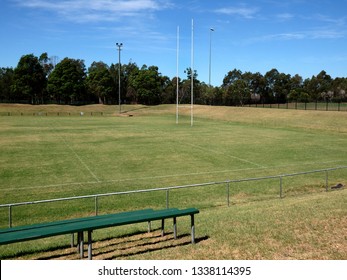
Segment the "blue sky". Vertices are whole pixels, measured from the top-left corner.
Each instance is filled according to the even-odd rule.
[[[245,71],[265,73],[273,68],[292,75],[299,74],[305,78],[316,75],[323,69],[333,77],[347,77],[347,0],[290,0],[286,1],[268,0],[233,1],[221,0],[189,0],[183,1],[161,0],[0,0],[0,67],[15,67],[22,55],[32,53],[38,56],[43,52],[47,52],[49,56],[66,57],[85,60],[87,68],[94,61],[103,61],[108,64],[118,63],[118,53],[115,43],[121,41],[124,45],[121,55],[122,63],[136,62],[140,67],[144,64],[158,66],[161,73],[171,78],[176,75],[176,58],[177,26],[180,27],[179,77],[185,78],[184,70],[191,65],[191,22],[194,18],[194,67],[197,71],[199,80],[208,83],[209,65],[210,35],[212,44],[212,85],[220,85],[227,72],[235,68]],[[210,28],[216,30],[211,33]]]

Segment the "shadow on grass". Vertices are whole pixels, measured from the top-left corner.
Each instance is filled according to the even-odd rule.
[[[117,249],[109,248],[105,253],[105,251],[95,254],[95,258],[96,257],[104,255],[106,256],[101,259],[106,260],[111,260],[121,258],[127,258],[132,256],[136,256],[157,251],[184,246],[190,245],[191,241],[186,238],[191,236],[189,234],[185,234],[180,236],[175,240],[172,236],[163,240],[162,241],[163,237],[153,241],[147,241],[143,243],[139,244],[134,244],[130,247]],[[208,236],[201,237],[195,238],[195,244],[200,242],[208,239]]]
[[[1,256],[2,261],[3,260],[7,260],[24,259],[39,259],[35,257],[34,256],[40,254],[47,251],[43,251],[42,249],[26,249],[28,250],[16,252],[11,254],[6,254],[5,256]],[[54,251],[52,250],[57,251],[66,250],[67,248],[71,248],[70,246],[66,245],[59,245],[61,246],[56,246],[48,248],[47,250]],[[33,256],[33,258],[30,258],[30,255],[34,255]]]
[[[120,258],[127,258],[129,257],[162,250],[172,248],[189,245],[191,245],[190,234],[186,234],[178,235],[176,241],[173,236],[173,232],[167,231],[164,236],[161,236],[161,231],[154,229],[151,233],[144,231],[139,231],[115,237],[111,237],[99,239],[93,242],[93,259],[98,258],[96,259],[110,260]],[[26,250],[25,252],[19,252],[5,257],[2,259],[21,259],[44,260],[68,259],[72,260],[81,258],[76,247],[72,247],[68,244],[65,245],[56,246],[45,249],[44,251],[39,249]],[[209,239],[208,236],[194,238],[196,243]],[[87,254],[86,249],[87,245],[85,240],[84,253],[84,257],[86,260]]]
[[[5,260],[6,259],[12,260],[10,259],[27,258],[31,256],[29,255],[33,255],[33,259],[38,259],[42,260],[47,259],[52,259],[55,257],[61,257],[65,255],[69,255],[72,253],[68,253],[64,254],[60,251],[64,250],[68,250],[70,249],[77,252],[77,251],[76,247],[71,248],[71,244],[67,244],[63,245],[55,246],[50,246],[45,249],[36,249],[34,248],[23,251],[16,252],[12,254],[7,254],[6,256],[2,256],[1,259]],[[102,242],[110,240],[114,240],[116,238],[122,239],[131,237],[146,233],[146,231],[141,231],[140,230],[127,234],[121,235],[116,237],[112,237],[96,240],[93,242]],[[49,257],[34,257],[34,255],[45,254],[50,254]],[[126,243],[129,241],[125,240],[121,240],[120,239],[119,244]],[[73,245],[76,246],[76,244]],[[140,236],[139,239],[141,238]]]

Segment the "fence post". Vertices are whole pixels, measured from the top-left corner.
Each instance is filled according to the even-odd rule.
[[[227,181],[227,206],[230,207],[230,181],[231,180]]]
[[[282,199],[283,198],[282,191],[282,176],[280,176],[280,198]]]
[[[326,179],[325,177],[326,181],[326,193],[328,190],[328,170],[325,171],[326,175]]]
[[[98,196],[95,196],[95,216],[99,215],[98,214]]]
[[[169,189],[166,189],[166,207],[168,210],[169,206]]]

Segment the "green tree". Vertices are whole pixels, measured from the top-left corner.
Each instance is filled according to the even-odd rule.
[[[263,95],[265,91],[266,84],[264,76],[258,72],[251,74],[251,84],[250,89],[251,97],[251,101],[255,103],[264,102],[262,99],[264,98]]]
[[[200,85],[200,90],[201,90],[199,103],[203,105],[212,105],[214,100],[214,93],[215,95],[214,87],[206,84],[207,83],[202,82]]]
[[[48,81],[48,91],[51,96],[55,99],[57,103],[62,104],[60,103],[68,104],[85,103],[87,102],[85,93],[85,84],[86,72],[84,62],[83,60],[73,59],[69,58],[65,58],[60,62],[58,63],[50,75]]]
[[[283,73],[280,73],[277,80],[276,79],[275,88],[275,94],[276,102],[279,103],[286,103],[287,101],[287,97],[289,94],[292,88],[291,87],[291,75]]]
[[[333,82],[334,100],[337,102],[342,102],[347,100],[347,78],[335,78]]]
[[[109,70],[109,68],[105,63],[101,62],[93,62],[88,69],[88,75],[86,79],[86,83],[87,87],[89,93],[97,97],[100,104],[107,104],[107,100],[111,98],[112,94],[114,91],[114,81]]]
[[[294,75],[291,79],[291,88],[294,89],[302,88],[303,86],[303,78],[299,75],[298,74]]]
[[[162,93],[161,100],[163,104],[171,104],[176,103],[176,97],[177,81],[177,77],[174,77],[174,78],[170,80],[170,78],[166,76],[164,76],[162,77],[163,85],[163,89]]]
[[[309,95],[311,100],[316,101],[320,101],[324,100],[328,101],[332,96],[333,95],[332,91],[333,87],[333,81],[330,75],[329,75],[323,70],[316,76],[312,76],[312,78],[310,79],[306,79],[304,82],[304,89]]]
[[[163,86],[163,82],[162,78],[161,73],[158,72],[158,67],[154,66],[148,67],[144,64],[140,70],[132,74],[129,78],[129,87],[130,87],[129,91],[133,93],[136,103],[139,103],[147,105],[156,105],[161,103],[161,97]]]
[[[249,102],[251,97],[251,93],[249,88],[246,82],[246,80],[242,79],[238,79],[232,84],[228,87],[227,92],[232,105],[238,105],[243,106],[244,104]]]
[[[137,98],[135,90],[129,85],[129,80],[131,76],[134,76],[138,74],[139,69],[136,63],[134,63],[130,61],[128,64],[122,64],[121,67],[120,71],[121,91],[121,99],[122,103],[135,103],[137,102]],[[114,90],[115,94],[111,97],[112,103],[118,103],[119,79],[119,64],[111,64],[110,69],[111,76],[113,80],[114,84]]]
[[[291,90],[291,77],[289,74],[281,73],[276,69],[272,69],[266,73],[264,77],[266,82],[265,93],[267,101],[265,102],[274,103],[272,102],[280,103],[284,103],[287,101],[287,97],[289,94]]]
[[[276,81],[280,74],[278,70],[276,69],[271,69],[271,70],[267,72],[264,76],[264,77],[266,84],[264,94],[263,93],[265,103],[273,103],[275,99],[276,93],[276,87],[275,89]]]
[[[21,57],[20,61],[14,71],[14,79],[12,88],[14,95],[18,98],[23,99],[28,102],[32,104],[37,104],[43,100],[42,96],[46,86],[47,79],[43,68],[38,58],[32,54],[28,54]]]
[[[192,71],[192,70],[189,66],[184,72],[187,76],[187,78],[182,81],[180,90],[179,103],[191,103],[191,88],[192,82],[191,78],[193,73],[193,102],[198,104],[202,103],[201,100],[201,82],[197,79],[198,75],[197,70]]]
[[[224,100],[226,105],[238,105],[242,106],[246,103],[250,102],[251,96],[252,79],[252,75],[249,71],[243,74],[241,70],[235,69],[228,72],[228,74],[224,77],[223,81],[224,95]]]
[[[43,69],[46,76],[47,78],[51,72],[52,71],[54,67],[53,63],[50,58],[49,58],[47,53],[45,52],[46,53],[42,53],[39,58],[39,61]]]
[[[290,91],[287,97],[288,101],[293,102],[293,101],[298,102],[309,102],[310,100],[309,94],[305,91],[303,85],[304,85],[303,78],[299,75],[297,74],[292,77],[291,76],[290,84],[291,82]]]
[[[0,100],[7,102],[12,102],[16,101],[14,100],[12,95],[11,88],[13,83],[14,75],[14,70],[11,68],[0,68]]]
[[[242,79],[242,71],[237,69],[235,69],[233,70],[228,72],[228,74],[224,77],[223,81],[223,85],[221,85],[225,88],[232,85],[233,84],[238,80]]]
[[[323,99],[325,101],[331,101],[333,94],[332,87],[333,81],[330,75],[328,75],[325,71],[321,71],[317,76],[317,80],[318,84],[317,93],[319,97],[320,94],[321,99]]]

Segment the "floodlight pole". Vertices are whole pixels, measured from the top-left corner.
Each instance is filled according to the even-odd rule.
[[[176,124],[178,124],[179,116],[179,108],[178,110],[179,104],[179,69],[179,25],[177,28],[177,47],[176,64]]]
[[[194,22],[192,18],[191,42],[191,126],[193,126],[194,120],[194,113],[193,109],[194,99],[194,88],[193,90],[194,82]]]
[[[119,110],[119,114],[121,114],[121,77],[120,79],[121,71],[121,58],[120,54],[121,52],[121,48],[123,45],[123,43],[116,43],[116,45],[118,48],[118,60],[119,64],[118,71],[118,76],[119,80],[118,81],[119,85],[118,92]]]
[[[212,32],[214,32],[214,28],[210,28],[210,43],[209,58],[209,86],[211,86],[211,64],[212,48]]]

